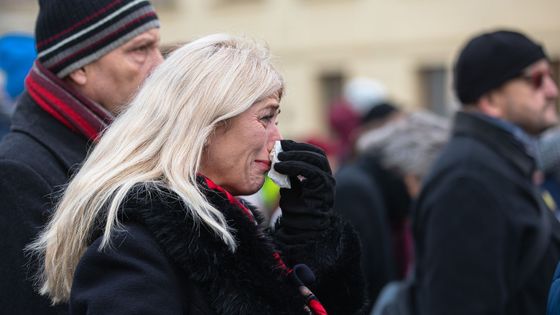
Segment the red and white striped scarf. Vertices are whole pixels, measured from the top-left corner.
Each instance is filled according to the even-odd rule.
[[[44,110],[73,131],[78,133],[90,140],[96,140],[99,135],[113,120],[114,116],[105,108],[82,95],[43,66],[40,62],[36,61],[27,77],[25,82],[27,90],[32,99]]]

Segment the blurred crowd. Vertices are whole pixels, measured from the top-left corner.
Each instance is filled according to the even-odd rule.
[[[340,95],[326,106],[324,120],[330,131],[323,135],[302,135],[298,140],[306,145],[283,143],[285,151],[304,152],[302,171],[319,179],[290,175],[301,195],[295,197],[266,176],[256,189],[240,190],[238,200],[207,179],[205,189],[219,191],[234,205],[247,212],[258,208],[257,218],[284,251],[274,257],[292,274],[280,256],[291,262],[289,254],[310,259],[311,270],[320,277],[336,256],[331,280],[295,280],[306,300],[304,309],[310,314],[344,314],[344,310],[372,315],[411,314],[430,315],[459,314],[560,314],[560,222],[560,128],[558,114],[558,87],[545,46],[518,30],[492,30],[475,33],[461,48],[453,63],[453,90],[462,107],[448,118],[429,111],[429,104],[399,104],[381,80],[365,77],[347,78]],[[129,103],[141,109],[134,97],[143,91],[150,109],[185,97],[181,91],[142,82],[169,57],[186,68],[164,66],[160,76],[177,80],[196,67],[178,59],[184,48],[185,61],[205,42],[159,47],[158,18],[148,1],[101,2],[97,5],[76,5],[76,17],[63,16],[73,8],[42,0],[36,35],[8,34],[0,36],[0,137],[5,137],[0,144],[0,227],[6,233],[1,250],[6,254],[0,266],[0,308],[11,314],[65,314],[70,303],[70,313],[88,313],[88,308],[110,313],[113,297],[87,288],[104,269],[93,263],[77,270],[73,292],[73,275],[33,277],[36,268],[46,268],[28,257],[60,253],[64,249],[49,247],[49,240],[57,244],[56,224],[64,221],[57,205],[71,178],[94,176],[104,160],[101,154],[88,155],[100,143],[100,150],[120,150],[118,132],[110,127]],[[194,314],[251,313],[245,308],[216,294],[220,307],[207,303],[214,291],[205,287],[204,279],[180,273],[191,281],[177,293],[204,305]],[[86,249],[108,230],[76,236],[87,245],[71,252],[72,273],[83,254],[94,262],[103,260]],[[197,215],[228,244],[236,240],[225,222],[210,211]],[[327,230],[341,239],[324,241],[333,247],[304,253],[311,238],[321,243]],[[347,285],[345,294],[356,297],[338,309],[330,289]],[[70,202],[65,194],[65,203],[86,208],[94,204],[100,213],[111,212],[94,200],[78,199]],[[209,142],[201,146],[195,170],[205,167]],[[138,138],[137,156],[143,161],[151,159],[140,155],[153,137]],[[221,252],[209,254],[199,243],[196,254],[206,255],[220,266]],[[135,167],[109,181],[101,169],[98,181],[109,184],[134,172]],[[215,44],[201,60],[209,60],[229,42]],[[282,86],[260,97],[281,101]],[[175,179],[163,172],[148,181],[173,183]],[[136,198],[112,190],[103,200]],[[249,109],[237,109],[218,117],[235,118]],[[46,233],[28,248],[54,215]],[[361,267],[349,270],[353,257],[358,259]],[[259,296],[242,296],[258,306]],[[279,142],[278,127],[267,124]],[[111,283],[95,288],[114,292]],[[94,217],[88,222],[98,229],[101,223]],[[352,234],[357,234],[360,246],[353,247]],[[52,283],[48,279],[65,279],[70,283]],[[172,231],[164,229],[157,231],[157,238]],[[174,111],[165,123],[176,123]],[[352,233],[342,224],[331,222],[350,222]],[[328,258],[314,260],[315,251]],[[134,313],[142,309],[127,306],[126,310]],[[158,297],[152,307],[166,303]],[[157,100],[148,93],[158,88]],[[111,140],[101,141],[107,129]],[[124,136],[127,126],[116,127]],[[363,290],[365,299],[352,293]],[[144,297],[132,296],[127,304]],[[334,253],[348,254],[348,261]],[[313,180],[317,187],[304,187]],[[204,129],[193,120],[193,128]],[[213,114],[204,112],[200,120]],[[69,187],[79,190],[79,182]],[[215,136],[217,129],[204,135]],[[153,149],[161,155],[168,151]]]
[[[454,65],[455,93],[464,106],[451,119],[425,110],[404,110],[404,106],[393,103],[384,84],[375,78],[357,77],[347,81],[339,98],[328,105],[327,120],[332,132],[319,142],[312,138],[302,140],[318,145],[329,155],[337,183],[334,210],[352,222],[362,241],[362,263],[369,301],[368,308],[373,314],[540,314],[546,309],[548,292],[558,258],[558,221],[549,219],[549,213],[558,218],[560,154],[559,147],[560,131],[556,117],[558,92],[548,60],[542,47],[520,33],[507,31],[480,34],[466,45]],[[526,80],[530,88],[543,91],[541,96],[529,99],[516,95],[507,95],[506,105],[487,105],[486,96],[494,103],[506,84],[518,84],[517,80]],[[549,314],[556,314],[553,308],[559,299],[555,290],[550,292]],[[480,142],[497,151],[492,154],[479,152]],[[480,182],[476,190],[468,190],[471,178]],[[437,222],[432,222],[435,211],[446,211]],[[523,74],[532,67],[541,68],[534,74]],[[484,122],[465,122],[471,116]],[[539,277],[542,282],[530,283],[532,277]],[[441,226],[452,222],[458,225],[453,228]],[[500,251],[517,246],[513,253]],[[492,68],[481,68],[488,63],[497,64]],[[505,170],[491,163],[508,165]],[[502,142],[517,142],[500,148]],[[474,143],[463,142],[463,138],[470,138]],[[517,213],[528,210],[534,215]],[[529,255],[534,259],[520,259]],[[511,135],[500,135],[504,130]],[[498,133],[490,129],[497,126]]]

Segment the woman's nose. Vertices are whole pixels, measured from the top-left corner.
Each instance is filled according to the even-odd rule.
[[[275,125],[274,125],[273,129],[269,135],[268,144],[268,150],[269,152],[274,148],[275,142],[283,139],[278,127]]]
[[[274,139],[274,141],[280,140],[284,139],[283,138],[277,125],[276,124],[273,128],[273,133],[272,135]]]

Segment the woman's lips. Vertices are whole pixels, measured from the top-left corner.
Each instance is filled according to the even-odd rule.
[[[271,166],[271,161],[267,160],[255,160],[256,163],[262,167],[264,171],[268,172],[270,170]]]

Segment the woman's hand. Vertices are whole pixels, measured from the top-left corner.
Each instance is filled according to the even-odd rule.
[[[335,182],[325,153],[320,149],[309,144],[299,143],[289,140],[281,140],[283,152],[278,155],[279,162],[274,165],[275,170],[290,177],[292,189],[281,189],[280,207],[283,213],[281,223],[282,227],[288,229],[291,234],[323,230],[329,223],[328,215],[334,204],[334,190]]]

